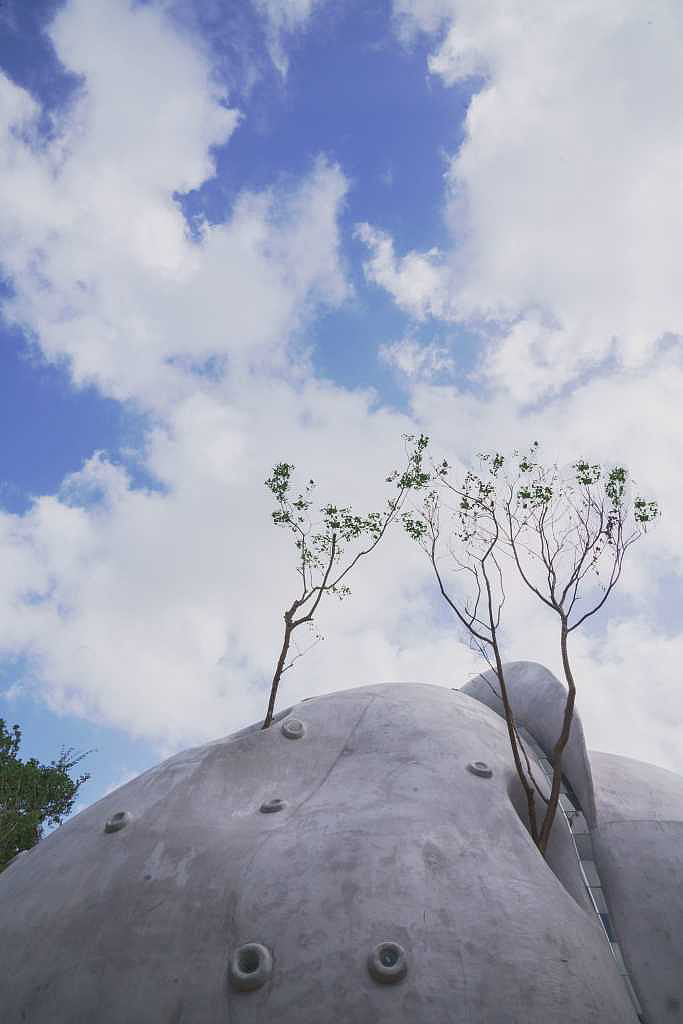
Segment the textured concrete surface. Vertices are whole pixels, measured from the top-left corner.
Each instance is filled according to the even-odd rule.
[[[683,778],[672,772],[623,757],[591,752],[596,795],[598,823],[593,833],[593,847],[614,927],[618,935],[624,959],[649,1024],[661,1024],[683,1020]]]
[[[636,1019],[597,918],[540,857],[513,805],[515,783],[505,724],[490,709],[463,693],[421,684],[388,684],[354,689],[301,702],[287,715],[305,723],[301,738],[286,738],[279,724],[264,732],[257,728],[172,757],[77,815],[0,875],[0,915],[3,925],[0,1001],[3,1024],[215,1024],[315,1024],[628,1024]],[[399,980],[378,980],[380,943],[402,946]],[[257,971],[260,988],[239,987],[239,950],[245,943],[263,944],[272,961],[258,960],[258,947],[248,947],[242,972]],[[105,824],[122,811],[131,816],[123,828],[106,833]],[[490,779],[473,774],[466,765],[482,760],[493,770]],[[264,814],[259,808],[279,797],[282,809]],[[567,845],[571,837],[560,829],[556,842]]]
[[[549,757],[560,733],[566,698],[566,687],[545,667],[535,662],[517,661],[504,665],[504,676],[510,702],[516,722],[530,733]],[[591,771],[580,715],[575,707],[568,743],[563,753],[562,769],[580,802],[585,816],[591,828],[595,823],[595,801]],[[494,671],[490,670],[471,679],[460,690],[473,697],[503,716],[504,712],[497,679]]]

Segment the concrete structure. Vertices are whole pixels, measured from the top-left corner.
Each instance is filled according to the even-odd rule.
[[[171,758],[78,814],[0,874],[0,1014],[3,1024],[263,1024],[616,1024],[683,1021],[683,852],[683,777],[605,753],[587,756],[580,721],[574,728],[567,763],[567,781],[547,863],[540,857],[528,834],[504,722],[496,711],[490,675],[457,690],[422,684],[378,684],[313,698],[281,713],[270,731],[255,727]],[[541,779],[563,696],[560,684],[541,666],[520,662],[507,667],[513,702]]]

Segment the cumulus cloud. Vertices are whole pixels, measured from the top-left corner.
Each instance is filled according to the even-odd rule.
[[[445,264],[420,293],[419,303],[407,303],[401,275],[380,269],[376,230],[367,234],[370,274],[394,295],[398,304],[420,316],[428,313],[486,326],[492,338],[481,368],[493,385],[513,383],[519,398],[530,400],[556,393],[590,367],[612,357],[628,368],[648,360],[662,335],[683,333],[683,287],[678,252],[683,225],[683,210],[679,198],[679,172],[683,156],[682,67],[679,59],[683,25],[680,6],[672,1],[645,8],[636,0],[595,5],[578,0],[539,12],[525,3],[480,4],[466,0],[395,1],[394,9],[405,38],[420,29],[436,39],[428,68],[447,84],[475,90],[467,111],[465,140],[450,162],[447,187],[447,217],[455,240]],[[409,253],[407,258],[418,265],[432,256]],[[392,240],[382,236],[385,268]],[[445,306],[445,280],[452,304]],[[394,267],[403,259],[392,255]]]

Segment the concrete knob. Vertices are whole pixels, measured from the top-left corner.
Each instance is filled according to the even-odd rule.
[[[367,964],[369,972],[374,979],[385,984],[399,982],[406,974],[408,965],[406,952],[402,946],[392,941],[387,941],[377,945],[369,955]]]
[[[229,965],[229,976],[233,987],[238,990],[245,991],[253,990],[262,986],[272,976],[272,956],[268,948],[261,943],[251,942],[238,947],[233,953]]]
[[[282,734],[287,738],[292,739],[296,739],[300,738],[304,735],[305,729],[304,724],[298,719],[292,718],[286,720],[281,727]]]
[[[108,818],[105,823],[104,830],[107,833],[114,833],[126,827],[131,822],[131,815],[126,811],[119,811]]]
[[[261,813],[274,813],[280,811],[284,808],[285,804],[282,798],[273,798],[262,803],[260,807]]]

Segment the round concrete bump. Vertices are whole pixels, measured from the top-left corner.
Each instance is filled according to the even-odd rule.
[[[131,816],[129,812],[125,811],[119,811],[109,817],[105,822],[104,831],[107,833],[113,833],[119,831],[127,826],[131,820]]]
[[[484,761],[472,761],[467,766],[467,770],[477,776],[484,778],[490,778],[493,773],[491,768]]]
[[[299,739],[305,734],[305,728],[303,722],[295,718],[291,718],[282,723],[281,730],[282,734],[287,738],[292,739]]]
[[[243,945],[234,950],[229,963],[229,975],[233,988],[242,991],[247,991],[259,988],[271,977],[273,965],[272,956],[268,948],[261,943],[251,942]]]
[[[284,808],[285,804],[282,798],[276,797],[262,803],[260,807],[260,813],[274,813],[280,811]]]
[[[406,953],[403,947],[394,941],[387,941],[378,944],[369,955],[367,965],[370,975],[377,981],[385,984],[398,982],[406,975],[408,966]]]

